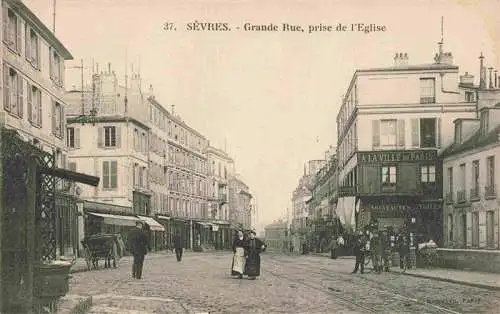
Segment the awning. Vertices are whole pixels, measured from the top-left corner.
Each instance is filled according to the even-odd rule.
[[[158,215],[157,218],[159,219],[168,220],[172,219],[172,217],[162,216],[163,215]]]
[[[114,215],[108,214],[89,212],[86,213],[95,216],[102,217],[105,224],[115,225],[126,226],[135,226],[136,221],[140,220],[137,217],[133,216]]]
[[[139,218],[144,221],[149,225],[151,230],[154,231],[165,231],[164,227],[162,225],[152,218],[151,217],[141,216],[138,215]]]

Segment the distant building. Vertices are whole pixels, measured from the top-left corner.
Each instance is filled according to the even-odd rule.
[[[251,200],[253,197],[249,190],[249,188],[238,176],[234,176],[229,179],[229,220],[232,226],[234,226],[237,228],[242,228],[246,230],[250,230],[254,226],[251,226],[252,219],[251,217],[252,213],[252,209]]]
[[[479,113],[477,118],[455,120],[454,141],[442,152],[444,177],[443,183],[444,209],[443,213],[445,221],[444,226],[444,243],[447,248],[480,249],[500,249],[499,232],[499,220],[500,214],[497,182],[500,177],[500,76],[492,77],[490,68],[489,84],[485,67],[481,56],[480,75],[480,86],[469,86],[476,91]]]
[[[265,239],[267,246],[268,250],[273,251],[288,251],[287,242],[288,244],[287,237],[287,227],[286,223],[281,220],[275,222],[265,227]]]
[[[351,79],[337,118],[338,128],[339,197],[337,205],[337,213],[345,228],[353,230],[362,228],[377,220],[379,229],[390,227],[397,231],[406,224],[410,228],[410,232],[433,238],[437,243],[441,243],[442,225],[442,165],[437,153],[452,142],[453,120],[457,118],[475,118],[476,102],[469,89],[458,84],[459,68],[454,64],[451,53],[443,52],[441,42],[433,63],[420,65],[408,65],[408,54],[397,53],[392,67],[357,70]]]

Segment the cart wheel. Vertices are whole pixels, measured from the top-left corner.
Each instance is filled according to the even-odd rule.
[[[92,255],[88,247],[85,247],[84,254],[85,260],[89,271],[91,270],[92,266]]]

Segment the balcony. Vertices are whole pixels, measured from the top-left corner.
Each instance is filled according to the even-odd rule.
[[[460,190],[458,191],[457,192],[457,203],[462,203],[466,202],[466,195],[465,190]]]
[[[423,104],[431,104],[436,102],[435,99],[435,97],[425,97],[421,96],[420,99],[420,103]]]
[[[479,186],[477,186],[475,187],[470,189],[470,199],[473,200],[478,200],[480,199],[479,190]]]
[[[496,187],[495,185],[485,186],[485,198],[495,198],[496,196]]]
[[[453,203],[453,192],[447,192],[445,195],[445,200],[446,204],[449,204]]]
[[[219,195],[218,199],[221,204],[223,204],[227,203],[228,199],[227,201],[227,195],[228,194],[223,193],[219,194]]]
[[[356,194],[356,188],[353,186],[340,186],[338,189],[338,195],[341,196],[355,196]]]

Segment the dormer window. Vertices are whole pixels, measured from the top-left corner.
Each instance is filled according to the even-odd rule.
[[[455,125],[455,143],[458,144],[462,143],[462,123],[461,121],[457,121]]]
[[[485,111],[481,112],[480,121],[480,130],[481,136],[483,136],[487,134],[489,127],[489,113],[486,109]]]

